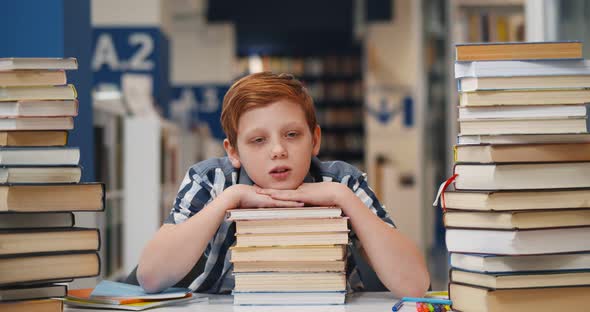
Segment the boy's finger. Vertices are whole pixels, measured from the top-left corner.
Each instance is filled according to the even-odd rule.
[[[271,195],[277,192],[275,190],[267,189],[258,188],[257,190],[256,188],[256,192],[259,194],[267,195]]]
[[[275,192],[273,193],[268,195],[274,199],[280,200],[295,201],[298,199],[293,192]]]
[[[274,204],[276,204],[278,208],[279,207],[299,207],[304,205],[304,203],[295,201],[281,200],[273,200]]]

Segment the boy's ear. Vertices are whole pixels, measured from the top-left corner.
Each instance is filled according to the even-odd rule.
[[[317,156],[319,154],[321,142],[321,129],[319,125],[316,125],[312,135],[313,150],[313,156]]]
[[[239,159],[239,156],[236,148],[233,147],[227,138],[223,140],[223,145],[225,150],[231,163],[234,168],[239,168],[241,167],[241,163]]]

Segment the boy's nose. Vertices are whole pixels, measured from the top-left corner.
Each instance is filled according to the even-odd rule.
[[[283,158],[287,156],[287,152],[285,148],[280,144],[276,144],[271,152],[271,157],[272,159],[276,159]]]

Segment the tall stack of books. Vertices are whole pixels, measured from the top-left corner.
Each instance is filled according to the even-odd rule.
[[[66,70],[77,68],[77,61],[72,59],[32,58],[0,59],[0,311],[63,311],[63,303],[58,298],[66,295],[67,287],[64,283],[73,279],[99,275],[100,261],[97,251],[100,243],[98,230],[75,227],[74,211],[100,211],[104,209],[104,185],[97,183],[80,184],[79,148],[66,147],[68,131],[73,129],[73,117],[77,115],[78,105],[74,86],[66,84]]]
[[[230,210],[228,219],[236,222],[236,244],[231,247],[231,260],[235,277],[234,304],[239,305],[307,305],[340,304],[345,303],[346,279],[345,268],[348,242],[348,218],[342,217],[341,208],[329,207],[306,207],[304,208],[282,208],[240,209]]]
[[[582,44],[578,42],[541,42],[513,44],[474,44],[457,46],[457,60],[455,70],[460,96],[459,117],[460,133],[455,151],[455,191],[444,193],[443,201],[447,248],[452,253],[449,290],[454,311],[555,311],[563,309],[576,309],[584,305],[590,293],[590,173],[590,136],[588,132],[586,103],[590,102],[590,62],[582,59]]]

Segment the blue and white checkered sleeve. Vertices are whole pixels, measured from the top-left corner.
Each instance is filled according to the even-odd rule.
[[[394,223],[382,205],[377,198],[373,191],[369,186],[366,180],[366,173],[362,173],[358,178],[354,179],[351,175],[347,182],[348,186],[363,203],[376,215],[382,220],[386,223],[392,227],[396,227]]]
[[[191,168],[184,177],[176,197],[170,214],[164,223],[169,224],[180,224],[197,213],[214,198],[212,195],[213,193],[214,185],[207,176],[201,176],[197,174],[193,168]]]

